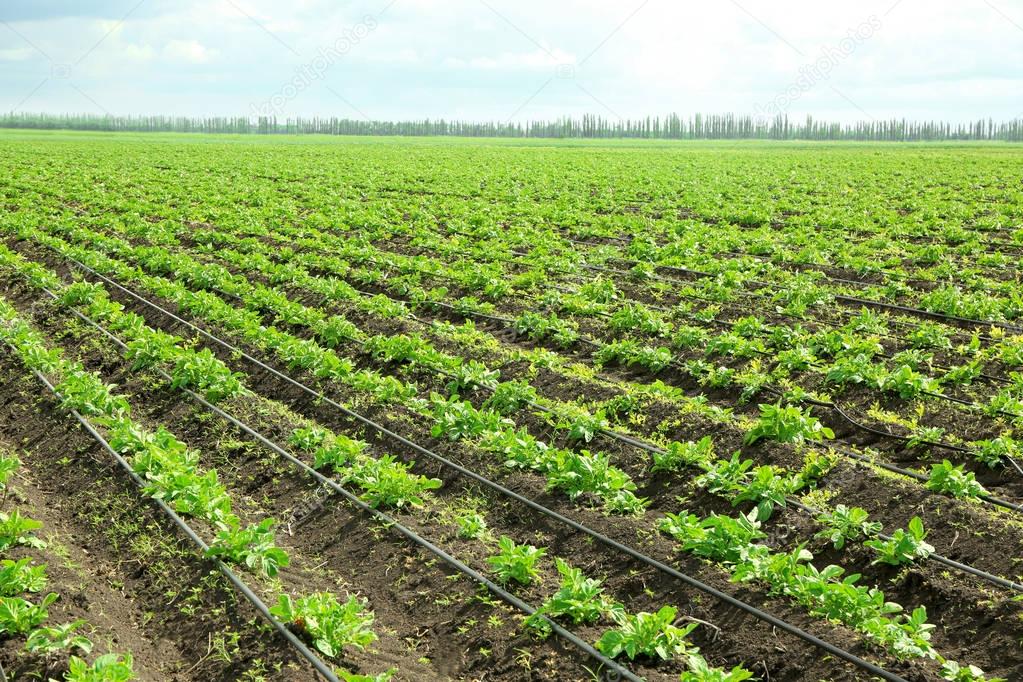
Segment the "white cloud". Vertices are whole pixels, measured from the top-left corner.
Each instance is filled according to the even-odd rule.
[[[172,60],[186,62],[196,64],[202,64],[207,63],[217,56],[219,50],[208,48],[195,40],[179,40],[175,39],[168,42],[164,47],[163,52],[165,56]]]
[[[147,44],[138,44],[130,43],[123,46],[122,53],[126,61],[131,62],[147,62],[153,59],[156,53],[153,47]]]

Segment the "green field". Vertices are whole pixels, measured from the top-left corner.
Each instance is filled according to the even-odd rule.
[[[0,664],[16,679],[66,679],[283,680],[327,679],[584,680],[1013,680],[1023,678],[1023,147],[998,143],[940,144],[612,141],[92,133],[0,131],[0,425],[0,555],[18,569],[0,570]],[[71,622],[89,645],[51,629]]]

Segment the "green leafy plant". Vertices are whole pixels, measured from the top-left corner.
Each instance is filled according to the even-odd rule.
[[[853,354],[846,353],[835,360],[826,373],[826,381],[841,386],[848,384],[865,385],[879,387],[883,381],[884,370],[873,362],[867,354]]]
[[[133,362],[131,367],[135,370],[152,367],[160,363],[169,362],[176,356],[178,350],[176,344],[180,342],[179,338],[160,331],[145,328],[137,333],[127,344],[126,357]]]
[[[688,670],[681,673],[680,682],[743,682],[753,677],[753,673],[738,666],[728,670],[712,667],[699,653],[691,651],[686,659]]]
[[[499,541],[499,554],[487,558],[500,583],[505,584],[512,580],[524,585],[530,585],[539,575],[536,565],[537,561],[546,554],[546,550],[526,544],[516,544],[510,537],[502,536]]]
[[[345,647],[351,646],[363,650],[378,638],[371,628],[374,618],[373,612],[368,610],[366,601],[357,599],[353,594],[342,605],[332,593],[315,593],[295,600],[287,595],[280,595],[277,605],[270,609],[271,613],[282,621],[290,624],[310,637],[315,648],[325,655],[332,658],[339,656]]]
[[[696,479],[696,484],[715,494],[730,495],[744,490],[749,471],[753,466],[754,462],[750,459],[741,459],[741,453],[737,450],[729,460],[721,459],[707,465],[704,473]]]
[[[216,402],[239,395],[243,390],[239,374],[231,371],[206,347],[197,352],[182,354],[177,360],[171,372],[173,387],[194,389],[212,402]]]
[[[953,497],[975,499],[988,491],[978,482],[972,472],[966,472],[963,465],[955,466],[947,459],[938,464],[932,465],[930,476],[926,484],[927,488],[934,491],[953,495]]]
[[[41,523],[33,519],[22,516],[18,510],[14,510],[10,513],[0,512],[0,552],[16,545],[25,545],[37,548],[44,548],[46,543],[31,533],[42,527]]]
[[[19,597],[0,597],[0,634],[26,634],[45,620],[48,616],[48,607],[58,599],[58,594],[50,592],[37,605]]]
[[[382,505],[400,508],[408,506],[417,507],[424,505],[423,494],[430,490],[439,489],[443,481],[408,472],[415,462],[399,462],[390,454],[378,458],[366,457],[352,466],[349,475],[364,491],[362,498],[375,508]]]
[[[336,671],[339,677],[342,682],[390,682],[397,672],[397,668],[392,668],[384,672],[373,675],[359,674],[349,672],[342,669]]]
[[[130,415],[130,407],[126,398],[113,393],[116,386],[104,383],[98,374],[79,371],[71,371],[56,387],[63,398],[61,403],[64,408],[76,410],[84,415],[114,418]]]
[[[9,482],[14,473],[21,464],[19,458],[14,455],[10,455],[0,451],[0,494],[5,502],[9,487]]]
[[[945,433],[944,428],[933,426],[918,426],[913,429],[909,438],[906,442],[907,450],[919,446],[929,447],[941,443]]]
[[[267,577],[276,577],[281,567],[289,566],[289,558],[286,552],[275,545],[273,528],[276,523],[274,519],[268,518],[257,524],[251,524],[243,530],[234,518],[227,528],[221,529],[207,551],[207,556],[218,557],[234,563],[243,564],[258,574]]]
[[[946,661],[941,665],[940,673],[943,679],[949,682],[1008,682],[1003,678],[990,678],[986,677],[984,671],[975,665],[961,665],[954,661]]]
[[[665,471],[677,471],[688,466],[702,467],[712,461],[714,452],[713,442],[710,436],[705,436],[698,441],[678,442],[672,442],[664,452],[656,452],[652,454],[653,463],[650,472]]]
[[[458,533],[459,537],[467,539],[478,539],[487,535],[488,527],[486,520],[482,513],[476,510],[471,509],[461,512],[455,516],[455,521],[458,527]]]
[[[492,410],[502,415],[509,415],[525,407],[531,402],[535,402],[537,398],[536,390],[527,382],[517,381],[502,382],[496,385],[492,394],[483,404],[484,410]]]
[[[560,318],[556,314],[552,313],[546,317],[538,313],[527,312],[518,317],[513,326],[516,332],[525,335],[532,341],[536,342],[550,340],[559,347],[567,348],[573,345],[579,338],[579,334],[573,324]]]
[[[786,507],[787,496],[797,490],[801,485],[801,478],[797,475],[789,476],[781,474],[781,470],[773,465],[763,465],[752,470],[743,487],[732,496],[733,507],[747,500],[756,504],[758,520],[765,521],[769,519],[776,507]]]
[[[34,565],[31,558],[27,557],[19,560],[3,559],[0,563],[0,596],[13,596],[26,592],[38,592],[45,588],[47,582],[46,565]]]
[[[312,452],[314,459],[313,467],[320,470],[327,469],[338,471],[347,465],[358,460],[366,448],[366,444],[349,438],[345,436],[332,434],[318,427],[302,427],[294,430],[289,437],[289,444],[307,452]]]
[[[882,523],[868,521],[869,515],[867,511],[859,507],[847,507],[843,504],[839,504],[831,511],[822,512],[816,519],[825,527],[814,536],[831,542],[836,549],[842,549],[846,543],[860,539],[876,536],[882,529]]]
[[[631,302],[624,305],[615,312],[608,321],[608,327],[613,330],[623,332],[640,332],[660,336],[667,334],[671,329],[671,324],[661,318],[657,311],[652,310],[641,304]]]
[[[886,391],[897,393],[904,400],[909,400],[917,397],[924,393],[935,393],[939,387],[938,382],[920,373],[907,364],[903,364],[896,370],[892,372],[884,379],[881,388]]]
[[[585,495],[591,495],[603,501],[607,510],[614,513],[640,513],[643,509],[646,501],[634,495],[635,484],[625,472],[611,465],[609,456],[602,453],[592,453],[587,450],[576,451],[559,449],[551,452],[546,464],[548,488],[564,490],[572,500]]]
[[[87,637],[77,632],[88,623],[80,619],[69,623],[52,626],[37,627],[28,634],[25,650],[31,653],[44,654],[75,650],[87,655],[93,650],[93,642]]]
[[[870,540],[864,543],[868,547],[874,549],[878,556],[872,563],[876,564],[882,563],[896,566],[911,563],[927,558],[934,551],[934,547],[924,541],[927,534],[920,517],[914,517],[909,523],[907,529],[897,529],[889,540]]]
[[[446,387],[449,393],[456,393],[468,389],[473,390],[479,388],[492,389],[497,386],[500,374],[500,370],[491,370],[486,365],[474,360],[469,360],[458,364],[451,372],[454,378]]]
[[[582,441],[589,444],[602,430],[608,427],[607,419],[602,411],[592,414],[582,409],[573,410],[572,414],[563,416],[559,421],[560,426],[569,430],[569,439]]]
[[[659,524],[659,529],[667,533],[683,544],[683,549],[705,558],[728,564],[733,564],[741,560],[744,553],[754,541],[766,537],[757,518],[757,509],[747,514],[735,517],[714,514],[702,519],[693,514],[683,511],[677,514],[667,513]]]
[[[677,609],[671,606],[664,606],[655,613],[642,612],[635,614],[620,612],[612,613],[618,628],[606,631],[596,643],[596,648],[610,658],[615,658],[624,653],[631,660],[641,657],[656,658],[668,660],[685,653],[690,644],[686,638],[698,625],[693,622],[681,628],[674,625]]]
[[[1004,434],[994,439],[977,441],[971,444],[974,448],[974,458],[991,468],[995,468],[1003,464],[1005,459],[1009,457],[1017,458],[1023,455],[1023,449],[1017,441],[1010,436]]]
[[[941,325],[933,322],[924,321],[908,334],[906,338],[915,348],[926,348],[947,349],[951,349],[951,342],[947,333]]]
[[[66,682],[125,682],[136,679],[133,667],[133,660],[130,654],[121,655],[110,653],[98,657],[91,665],[77,656],[72,656],[69,661],[69,669],[65,676]]]
[[[834,438],[834,432],[811,415],[809,409],[804,413],[798,406],[783,406],[779,405],[763,404],[759,406],[760,416],[758,424],[748,432],[744,440],[745,444],[752,444],[763,438],[785,443],[812,440],[817,441]]]
[[[600,619],[602,615],[621,608],[604,595],[601,580],[586,577],[581,570],[573,567],[560,558],[556,558],[557,569],[562,578],[560,587],[529,620],[534,622],[540,614],[552,617],[567,616],[573,624],[592,623]]]

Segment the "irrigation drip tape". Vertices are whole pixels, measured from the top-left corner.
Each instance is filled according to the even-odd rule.
[[[1017,583],[951,559],[939,554],[932,553],[927,556],[926,560],[931,560],[982,579],[996,585],[1018,592],[1023,592],[1023,584]],[[793,498],[788,498],[787,503],[794,508],[814,517],[820,514],[821,510],[806,505]],[[877,537],[885,542],[891,540],[892,536],[878,532]]]
[[[890,464],[876,461],[861,454],[850,451],[843,448],[835,448],[836,451],[886,469],[923,482],[929,481],[928,477],[922,474]],[[836,404],[825,405],[838,412],[846,420],[864,430],[883,436],[902,439],[904,437],[873,429],[858,422],[847,414]],[[1023,506],[986,494],[980,494],[978,498],[1003,508],[1023,513]],[[1013,459],[1013,465],[1019,467]]]
[[[336,409],[347,416],[477,482],[523,504],[533,510],[590,537],[599,542],[680,581],[692,588],[709,595],[774,627],[798,638],[889,682],[907,682],[904,678],[865,660],[854,654],[801,629],[797,626],[761,610],[659,561],[544,506],[413,442],[377,423],[343,406],[321,393],[280,372],[236,347],[139,295],[71,257],[61,256],[125,293],[141,303],[186,326],[242,358]]]
[[[214,565],[224,577],[228,579],[238,591],[291,645],[296,651],[312,665],[317,672],[330,682],[341,682],[334,671],[313,652],[284,624],[272,615],[268,607],[238,576],[235,572],[219,559],[205,556],[209,547],[183,519],[161,499],[146,497],[146,499],[156,504],[163,512],[188,538],[199,550],[204,559]],[[134,471],[129,463],[115,451],[101,434],[76,410],[71,410],[72,415],[98,444],[112,456],[140,490],[145,488],[145,482]],[[32,372],[59,401],[63,398],[52,383],[38,370],[32,369]],[[7,346],[16,352],[15,348],[7,342]]]

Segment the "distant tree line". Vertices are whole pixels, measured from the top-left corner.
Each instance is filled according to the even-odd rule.
[[[767,120],[736,114],[711,115],[697,114],[685,119],[676,114],[638,119],[611,119],[587,114],[579,118],[566,117],[551,121],[511,122],[487,122],[436,120],[392,121],[374,121],[343,118],[209,117],[125,116],[82,114],[11,113],[0,114],[0,127],[10,128],[88,130],[96,131],[171,132],[258,134],[294,134],[570,138],[725,139],[920,141],[967,140],[1023,141],[1023,118],[1000,123],[988,118],[969,123],[898,119],[859,122],[848,124],[816,120],[811,116],[796,122],[783,115]]]

